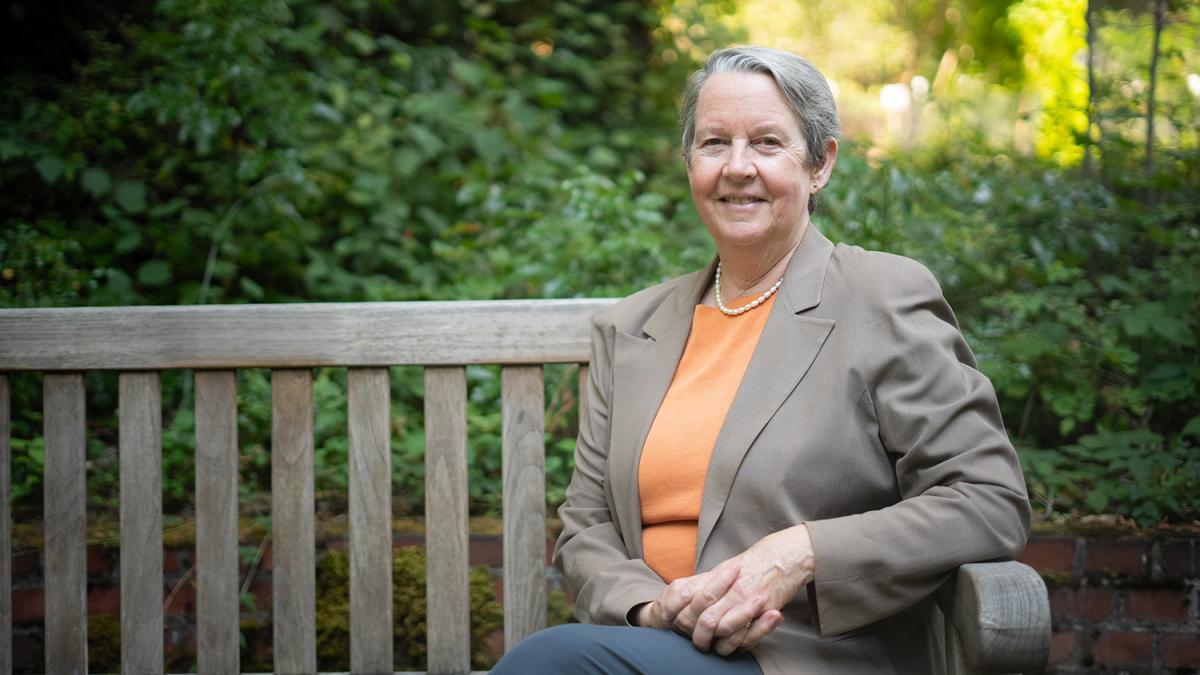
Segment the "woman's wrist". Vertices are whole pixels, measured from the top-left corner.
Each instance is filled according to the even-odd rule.
[[[798,592],[813,579],[815,565],[810,535],[806,525],[802,523],[769,536],[777,537],[784,545],[779,548],[773,564],[779,574]]]

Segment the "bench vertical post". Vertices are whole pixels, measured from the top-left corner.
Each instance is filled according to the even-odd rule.
[[[391,519],[390,387],[388,370],[384,368],[351,368],[348,377],[349,477],[350,617],[351,669],[353,673],[391,673],[393,668],[392,530]]]
[[[198,644],[197,664],[198,672],[221,675],[238,673],[240,669],[237,504],[237,435],[236,380],[234,371],[197,371],[195,375],[196,483],[196,549],[198,585],[197,602]]]
[[[544,388],[542,366],[504,366],[502,370],[502,425],[503,523],[504,535],[503,556],[505,635],[505,648],[510,649],[526,636],[544,627],[546,623],[545,554]]]
[[[161,385],[158,372],[120,373],[119,380],[120,537],[120,569],[121,585],[121,652],[122,670],[126,673],[146,673],[161,670],[163,663],[163,568],[161,452],[162,440]]]
[[[12,613],[11,590],[12,574],[11,541],[12,514],[11,507],[11,416],[9,380],[7,375],[0,373],[0,675],[11,675],[12,665]]]
[[[86,609],[86,497],[85,472],[86,454],[84,381],[81,373],[44,375],[45,579],[45,607],[46,669],[49,674],[87,675]]]
[[[465,368],[458,366],[425,368],[426,516],[427,584],[427,671],[433,675],[469,673],[471,662],[468,557],[467,398]]]
[[[316,673],[315,539],[312,372],[307,369],[278,369],[272,371],[272,433],[271,437],[273,552],[273,616],[274,672],[282,675]]]

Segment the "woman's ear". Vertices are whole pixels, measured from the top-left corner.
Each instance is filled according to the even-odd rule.
[[[831,138],[826,141],[825,148],[825,153],[822,164],[817,170],[813,179],[823,188],[828,182],[833,170],[837,158],[839,145],[835,138]]]

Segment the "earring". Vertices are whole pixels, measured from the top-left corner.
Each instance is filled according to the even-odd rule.
[[[811,188],[814,192],[819,190],[819,188],[818,184],[815,180],[811,182]]]

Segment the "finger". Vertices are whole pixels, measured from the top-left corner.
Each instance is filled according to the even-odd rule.
[[[637,617],[637,625],[641,627],[652,628],[668,628],[670,624],[662,621],[660,606],[656,600],[643,605],[638,611]]]
[[[734,633],[730,635],[717,638],[713,645],[713,650],[721,656],[728,656],[738,649],[742,644],[745,638],[748,633],[749,627],[744,625]]]
[[[693,588],[693,596],[686,606],[681,609],[674,618],[674,625],[682,632],[689,635],[693,633],[700,615],[721,599],[737,577],[737,569],[732,567],[714,569],[698,589]]]
[[[682,579],[677,579],[670,584],[660,597],[659,603],[660,615],[668,625],[674,621],[676,615],[692,601],[692,585],[697,583],[695,576]]]
[[[739,631],[743,631],[749,628],[754,619],[758,617],[765,607],[766,601],[765,596],[756,595],[743,602],[738,603],[724,613],[714,631],[715,635],[719,637],[729,636]]]
[[[777,610],[768,610],[753,621],[742,640],[739,648],[746,651],[753,649],[759,642],[777,628],[783,621],[783,615]]]
[[[703,611],[699,617],[692,632],[692,640],[695,647],[702,651],[707,651],[711,646],[713,639],[717,636],[716,632],[728,611],[734,606],[739,604],[736,599],[726,596]]]
[[[685,609],[697,616],[724,597],[737,579],[738,569],[733,566],[717,567],[709,574],[702,579],[695,579],[703,582],[698,588],[692,587],[693,597]]]

